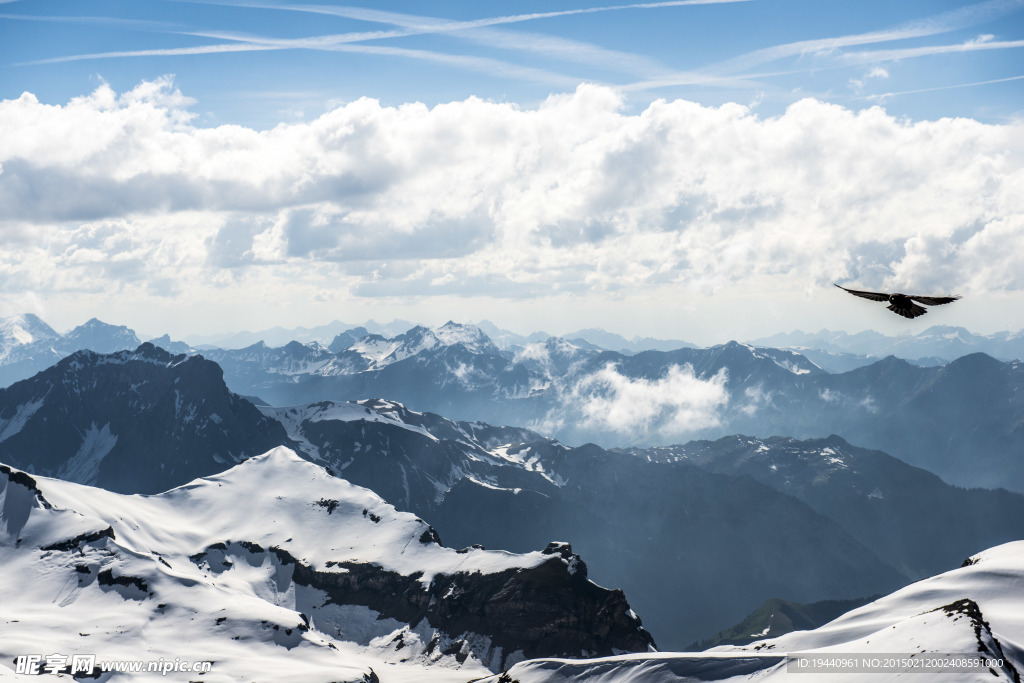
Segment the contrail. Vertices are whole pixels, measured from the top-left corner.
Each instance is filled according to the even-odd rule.
[[[1000,83],[1024,79],[1024,75],[1020,75],[1011,77],[974,82],[910,90],[894,92],[865,96],[859,99],[872,100],[883,100],[890,97],[927,92],[969,87]]]

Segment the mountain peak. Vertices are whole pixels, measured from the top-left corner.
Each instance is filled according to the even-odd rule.
[[[53,329],[34,314],[28,313],[6,317],[0,320],[0,354],[7,347],[28,344],[38,341],[54,339],[59,336]]]
[[[453,320],[448,322],[432,331],[437,337],[440,342],[445,345],[452,345],[460,343],[469,345],[492,344],[490,338],[477,326],[473,325],[456,323]]]
[[[130,359],[135,360],[142,360],[165,365],[177,364],[189,357],[184,354],[173,354],[167,350],[150,342],[144,342],[137,347],[132,353],[123,352],[119,355],[126,360]]]
[[[76,352],[34,376],[0,390],[0,415],[18,417],[0,433],[0,455],[8,464],[40,474],[132,493],[153,493],[212,472],[287,440],[282,426],[263,416],[253,405],[227,390],[220,366],[200,356],[174,355],[148,342],[129,349],[103,355],[87,349]]]
[[[92,318],[85,323],[73,329],[66,334],[63,338],[74,350],[87,349],[100,353],[109,353],[126,349],[136,349],[142,341],[136,336],[134,331],[123,325],[111,325],[96,318]]]

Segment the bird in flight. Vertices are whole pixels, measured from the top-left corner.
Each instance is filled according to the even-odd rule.
[[[925,314],[928,311],[917,303],[929,306],[951,303],[961,298],[960,296],[929,296],[909,295],[898,293],[889,294],[849,289],[834,283],[836,287],[857,296],[875,301],[889,302],[888,309],[905,318],[912,319]]]

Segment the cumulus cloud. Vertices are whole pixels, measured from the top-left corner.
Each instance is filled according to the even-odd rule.
[[[586,292],[610,295],[678,286],[707,294],[734,286],[798,290],[848,278],[865,287],[952,288],[974,292],[1024,287],[1024,122],[992,125],[964,119],[915,122],[890,116],[879,106],[857,112],[810,98],[793,104],[783,115],[765,118],[738,104],[710,107],[682,100],[654,102],[640,112],[628,113],[620,92],[588,84],[529,108],[471,98],[430,108],[414,103],[393,107],[365,98],[336,107],[315,120],[257,130],[231,125],[201,128],[189,111],[194,103],[165,78],[119,94],[106,85],[63,105],[44,104],[31,94],[0,102],[0,240],[8,247],[0,257],[0,280],[15,291],[57,291],[68,281],[99,289],[174,280],[193,293],[245,280],[315,297],[328,288],[359,296],[480,296],[519,298]]]
[[[697,378],[691,365],[670,365],[664,376],[657,379],[631,378],[621,374],[614,365],[610,364],[583,379],[574,387],[573,400],[581,412],[585,426],[614,432],[631,437],[648,438],[655,435],[666,437],[691,433],[720,424],[720,412],[728,402],[728,393],[726,389],[727,374],[724,368],[708,381]]]

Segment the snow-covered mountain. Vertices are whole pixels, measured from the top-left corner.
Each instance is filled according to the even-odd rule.
[[[522,683],[676,683],[680,680],[750,681],[767,682],[801,679],[830,682],[863,683],[917,679],[950,683],[1020,682],[1024,663],[1024,593],[1019,589],[1024,580],[1024,540],[981,551],[964,562],[962,567],[925,579],[849,612],[818,629],[793,632],[774,639],[762,639],[743,647],[725,646],[699,653],[660,653],[656,655],[634,655],[578,661],[547,659],[522,662],[501,675],[485,679],[486,683],[501,683],[512,680]]]
[[[724,421],[718,409],[729,407],[729,393],[737,394],[732,412],[746,415],[756,406],[760,386],[766,382],[784,383],[788,377],[826,373],[797,353],[730,344],[708,349],[683,349],[672,352],[646,352],[628,356],[555,337],[508,351],[500,350],[479,328],[449,322],[435,329],[418,327],[391,339],[371,334],[340,347],[352,337],[338,338],[327,349],[315,344],[291,344],[281,349],[208,350],[203,353],[223,366],[228,385],[239,394],[257,396],[274,405],[293,405],[329,400],[385,396],[403,403],[461,419],[524,424],[554,433],[562,440],[616,442],[700,435]]]
[[[22,656],[41,655],[44,666],[52,652],[65,657],[96,655],[97,662],[124,660],[213,662],[213,680],[398,681],[464,680],[497,671],[527,657],[647,652],[654,644],[621,594],[589,582],[585,563],[562,542],[522,555],[471,548],[456,550],[442,546],[434,529],[411,514],[398,512],[373,493],[335,477],[279,447],[220,474],[157,495],[133,497],[0,467],[0,547],[3,637],[0,641],[0,677],[6,678]],[[131,680],[158,680],[158,673]]]
[[[368,369],[376,370],[426,351],[431,351],[454,346],[460,346],[470,353],[477,355],[500,355],[498,348],[480,329],[474,326],[462,325],[449,321],[443,325],[432,329],[421,326],[413,327],[406,332],[389,339],[374,333],[354,342],[348,349],[366,359]]]
[[[9,352],[16,347],[55,339],[60,336],[52,328],[34,314],[23,314],[0,319],[0,358],[6,357]]]
[[[402,393],[417,392],[424,396],[447,392],[456,394],[486,390],[501,394],[506,390],[502,385],[511,363],[479,328],[450,322],[435,328],[417,326],[392,338],[368,333],[363,327],[340,333],[327,347],[317,342],[303,344],[294,341],[280,348],[271,348],[261,342],[242,349],[206,349],[202,354],[222,366],[230,386],[239,393],[259,396],[276,405],[292,405],[342,397],[351,398],[390,394],[387,388],[397,386]]]
[[[101,355],[90,351],[78,351],[43,372],[0,391],[0,461],[41,474],[131,493],[155,493],[203,475],[219,472],[247,457],[288,442],[281,424],[262,416],[253,405],[227,390],[220,367],[198,356],[172,355],[148,343],[133,350]]]
[[[524,429],[495,427],[481,423],[458,423],[435,414],[415,412],[396,402],[379,399],[370,399],[352,403],[327,402],[286,408],[260,407],[262,414],[281,422],[294,446],[312,461],[322,464],[350,481],[373,490],[400,509],[412,511],[428,518],[453,486],[467,479],[506,489],[521,487],[547,489],[555,483],[544,476],[543,466],[509,454],[500,448],[500,444],[525,443],[547,446],[556,442]]]

